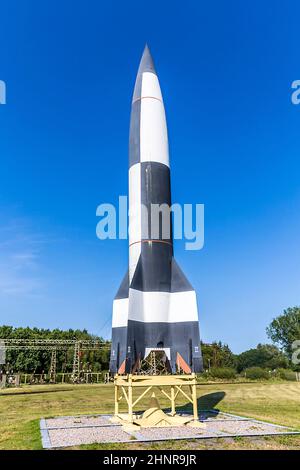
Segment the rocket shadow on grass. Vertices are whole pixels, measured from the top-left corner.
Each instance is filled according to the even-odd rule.
[[[219,392],[210,393],[202,396],[197,399],[197,404],[199,416],[200,415],[204,414],[200,412],[206,411],[204,419],[208,417],[217,417],[220,410],[216,407],[224,398],[226,394],[224,391],[217,391]],[[186,403],[185,405],[179,406],[178,405],[177,409],[184,412],[192,413],[192,403]],[[210,415],[209,409],[213,411]]]

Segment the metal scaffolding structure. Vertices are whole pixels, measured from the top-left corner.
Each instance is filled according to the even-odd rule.
[[[108,343],[97,340],[76,340],[78,339],[70,340],[48,339],[26,339],[20,338],[18,339],[4,338],[0,341],[5,350],[36,350],[51,351],[50,372],[49,370],[50,382],[56,382],[56,376],[57,351],[66,351],[72,349],[74,350],[73,363],[73,370],[72,375],[74,383],[78,383],[80,379],[81,369],[80,358],[83,351],[110,349]]]
[[[51,350],[51,359],[49,377],[50,375],[50,382],[55,383],[56,381],[56,358],[57,360],[56,352],[56,348]]]
[[[98,340],[70,340],[48,339],[22,339],[1,338],[1,342],[6,350],[11,349],[25,349],[52,350],[54,347],[58,350],[66,350],[75,346],[76,343],[80,343],[80,349],[85,350],[89,350],[105,348],[109,347],[106,342],[102,342]]]
[[[73,369],[73,382],[75,383],[79,382],[80,378],[80,343],[76,343],[74,349]]]

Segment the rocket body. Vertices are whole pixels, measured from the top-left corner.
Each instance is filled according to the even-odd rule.
[[[153,350],[163,350],[168,358],[171,373],[175,373],[179,357],[189,371],[200,372],[202,368],[197,304],[195,292],[174,259],[171,214],[170,210],[171,204],[170,174],[168,140],[165,110],[159,82],[149,50],[146,46],[138,71],[132,100],[129,145],[129,268],[122,282],[113,304],[112,345],[110,367],[111,373],[124,372],[130,373],[138,360],[144,359]]]

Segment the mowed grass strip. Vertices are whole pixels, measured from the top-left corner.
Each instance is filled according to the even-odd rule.
[[[41,443],[39,425],[39,419],[43,417],[107,413],[112,413],[114,408],[114,394],[113,385],[51,385],[29,386],[16,389],[7,389],[0,392],[0,449],[41,449]],[[227,412],[264,420],[276,424],[291,426],[300,430],[300,383],[293,382],[279,383],[260,383],[204,384],[198,386],[198,404],[200,409],[213,407]],[[203,441],[188,442],[184,441],[142,445],[137,443],[130,444],[130,448],[166,448],[171,449],[200,448],[295,448],[300,449],[300,437],[296,436],[249,440],[247,439]],[[83,446],[80,448],[128,448],[128,445],[121,445],[96,444],[91,446]],[[168,401],[158,392],[157,396],[162,407],[169,407]],[[145,409],[150,397],[145,397],[137,409]],[[183,396],[178,402],[186,408],[190,407]],[[125,405],[124,400],[119,410],[125,411]]]

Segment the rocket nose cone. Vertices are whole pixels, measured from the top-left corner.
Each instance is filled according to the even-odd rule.
[[[144,50],[139,66],[134,89],[133,97],[133,101],[135,101],[141,97],[141,89],[142,77],[144,72],[150,72],[156,75],[154,64],[148,45],[146,43]]]
[[[138,74],[140,74],[144,72],[149,72],[156,73],[152,56],[151,55],[148,45],[146,43],[144,50],[140,63],[139,67]]]

